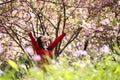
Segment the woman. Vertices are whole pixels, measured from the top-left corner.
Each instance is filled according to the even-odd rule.
[[[64,36],[67,34],[63,32],[60,36],[59,36],[47,47],[45,47],[46,44],[48,40],[46,36],[41,36],[36,39],[30,30],[30,28],[28,25],[26,28],[29,32],[29,36],[31,40],[31,41],[36,53],[37,53],[38,57],[39,55],[41,59],[40,60],[39,62],[38,60],[38,65],[40,65],[47,62],[46,56],[49,56],[52,60],[53,57],[52,52],[53,50],[57,45],[64,37]]]

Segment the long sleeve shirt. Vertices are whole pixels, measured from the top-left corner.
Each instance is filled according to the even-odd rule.
[[[43,49],[39,47],[37,40],[32,33],[31,31],[29,34],[29,36],[30,38],[33,46],[37,54],[38,55],[42,58],[41,59],[44,59],[44,56],[47,55],[51,58],[53,58],[52,53],[53,50],[57,45],[64,37],[66,34],[64,32],[59,36],[48,46],[49,50]],[[42,61],[43,60],[41,60],[41,61]]]

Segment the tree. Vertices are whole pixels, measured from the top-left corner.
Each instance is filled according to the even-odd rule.
[[[66,47],[69,45],[73,47],[75,52],[77,49],[81,49],[84,47],[85,50],[91,51],[91,48],[98,48],[103,44],[109,44],[109,45],[113,51],[114,52],[113,44],[110,43],[116,40],[118,45],[120,45],[119,34],[120,34],[119,21],[120,17],[119,13],[119,0],[73,0],[75,1],[67,0],[17,0],[5,1],[3,0],[0,4],[0,26],[1,24],[0,30],[1,34],[7,34],[10,38],[10,40],[14,41],[18,44],[12,44],[12,46],[16,46],[14,49],[18,47],[22,50],[16,51],[16,55],[18,52],[21,55],[25,53],[30,57],[30,55],[26,53],[25,47],[30,46],[31,46],[26,32],[24,28],[29,23],[32,28],[34,34],[37,38],[40,34],[45,34],[52,37],[56,37],[64,31],[64,30],[69,29],[71,30],[71,34],[68,34],[64,40],[55,48],[55,52],[56,57],[60,55],[65,49],[70,50],[71,47]],[[7,49],[6,52],[10,52]],[[81,31],[81,27],[83,28]],[[85,41],[85,45],[83,44]],[[52,40],[51,38],[50,43]],[[94,44],[94,45],[91,44],[95,43]],[[88,46],[91,45],[91,47]],[[81,46],[79,45],[82,44]]]

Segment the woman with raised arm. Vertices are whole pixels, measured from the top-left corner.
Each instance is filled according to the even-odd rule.
[[[36,39],[34,35],[33,35],[29,26],[26,26],[26,29],[30,32],[28,34],[31,40],[31,41],[36,53],[37,53],[38,57],[39,55],[41,59],[40,60],[39,62],[38,60],[38,66],[39,66],[44,63],[46,63],[46,59],[47,60],[45,57],[46,55],[50,57],[52,60],[53,57],[52,52],[53,50],[59,42],[63,39],[66,34],[66,33],[63,32],[60,36],[59,36],[47,47],[45,47],[46,44],[48,40],[49,39],[45,36],[41,36],[37,38]]]

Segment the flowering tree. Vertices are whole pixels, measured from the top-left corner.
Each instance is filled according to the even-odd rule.
[[[114,52],[116,51],[113,46],[114,44],[111,42],[116,42],[119,47],[120,43],[120,29],[119,25],[120,17],[120,10],[119,12],[120,1],[118,0],[66,0],[16,0],[6,1],[2,0],[4,1],[0,1],[0,28],[1,40],[1,45],[3,45],[4,50],[2,51],[4,54],[2,59],[2,57],[1,56],[1,60],[5,60],[3,58],[5,57],[17,58],[17,56],[22,55],[26,53],[28,55],[30,60],[31,56],[31,55],[27,53],[34,53],[31,51],[31,44],[25,29],[25,27],[28,23],[31,26],[34,34],[37,37],[42,34],[43,35],[47,35],[54,38],[58,36],[58,35],[62,33],[62,31],[69,30],[70,32],[62,42],[55,48],[54,52],[56,56],[59,56],[63,51],[74,53],[75,51],[80,52],[82,51],[78,51],[76,50],[85,50],[90,53],[91,52],[98,52],[103,45],[108,45],[112,50]],[[6,57],[6,54],[7,53],[10,55]],[[48,42],[50,42],[54,39],[52,39]],[[14,54],[15,56],[12,55]],[[91,53],[90,56],[92,55]]]

